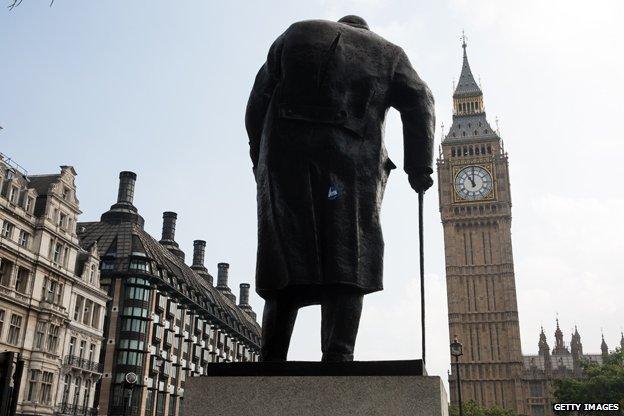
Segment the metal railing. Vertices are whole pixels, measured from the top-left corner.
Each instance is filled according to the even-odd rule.
[[[60,403],[55,409],[55,415],[74,415],[79,416],[77,415],[88,416],[97,416],[98,412],[97,409],[85,406],[76,405],[69,403]]]
[[[85,359],[78,356],[72,355],[67,355],[64,360],[64,364],[78,368],[88,371],[98,373],[102,373],[103,369],[103,364],[99,362],[96,362]]]

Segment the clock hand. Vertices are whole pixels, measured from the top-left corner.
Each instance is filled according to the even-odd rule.
[[[468,176],[468,178],[470,181],[472,185],[472,187],[476,187],[476,185],[474,181],[474,174],[472,177]]]

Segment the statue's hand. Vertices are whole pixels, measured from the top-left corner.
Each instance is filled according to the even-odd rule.
[[[409,182],[412,188],[417,192],[424,192],[428,189],[433,185],[433,180],[430,174],[424,173],[422,174],[408,175]]]

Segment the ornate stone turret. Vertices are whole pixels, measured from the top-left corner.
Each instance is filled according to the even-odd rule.
[[[608,357],[609,352],[608,347],[606,343],[604,338],[604,334],[602,334],[601,350],[603,358],[603,359]]]
[[[557,355],[570,354],[569,350],[565,346],[563,339],[563,334],[560,328],[558,318],[556,320],[555,342],[555,346],[553,350],[553,355]]]
[[[581,356],[582,356],[583,352],[583,346],[582,348],[581,338],[576,325],[575,326],[575,330],[573,334],[572,334],[570,346],[571,346],[571,352],[573,356],[577,358]]]
[[[570,344],[573,362],[574,372],[578,375],[582,374],[582,369],[580,365],[580,360],[583,354],[583,349],[581,341],[580,335],[575,324],[575,330],[572,336]]]
[[[621,333],[620,347],[623,351],[624,349],[624,332]]]
[[[544,363],[544,368],[546,372],[550,372],[552,368],[550,353],[550,349],[542,326],[539,338],[538,346],[539,350],[538,354],[543,357]]]

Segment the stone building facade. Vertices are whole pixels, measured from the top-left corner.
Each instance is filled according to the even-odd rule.
[[[106,310],[107,317],[104,329],[104,347],[99,359],[103,364],[103,376],[97,401],[101,415],[177,416],[187,377],[205,374],[209,362],[257,361],[260,342],[260,328],[248,303],[249,284],[242,284],[239,305],[228,285],[229,264],[223,262],[218,265],[218,281],[216,287],[204,263],[205,241],[196,239],[191,267],[185,263],[185,256],[175,239],[177,215],[172,212],[164,212],[162,236],[158,242],[143,229],[144,221],[133,203],[136,175],[131,172],[121,172],[117,202],[95,222],[79,223],[78,233],[81,244],[100,257],[101,284],[111,298]],[[130,390],[126,376],[132,373],[137,375],[136,383]]]
[[[17,414],[63,414],[67,410],[80,410],[82,415],[92,413],[96,386],[101,375],[94,358],[86,369],[85,361],[98,356],[101,344],[105,305],[108,298],[105,292],[99,289],[97,265],[99,261],[97,253],[85,251],[80,247],[76,232],[77,219],[80,213],[75,184],[76,171],[71,166],[62,166],[59,174],[31,175],[7,157],[0,154],[0,219],[2,228],[0,236],[0,350],[17,352],[25,363],[17,407]],[[77,299],[83,299],[80,305],[75,304]],[[72,339],[76,349],[69,347]]]
[[[604,357],[610,352],[603,336],[601,344],[601,354],[590,354],[584,353],[580,335],[576,327],[571,335],[570,342],[567,346],[557,318],[556,325],[554,347],[551,351],[542,327],[538,343],[538,355],[523,355],[523,378],[527,385],[527,403],[529,414],[533,416],[553,416],[552,405],[555,401],[554,394],[554,381],[559,379],[572,378],[578,379],[584,376],[581,364],[584,360],[602,364]],[[624,333],[620,341],[620,348],[624,349]]]
[[[450,341],[457,335],[465,347],[460,367],[463,400],[472,400],[485,407],[499,406],[516,411],[519,415],[526,415],[526,385],[522,382],[523,362],[521,347],[511,236],[511,201],[508,159],[498,132],[491,127],[486,117],[483,93],[474,78],[469,65],[464,40],[463,45],[463,63],[460,78],[453,95],[453,124],[443,140],[437,162],[440,210],[444,233],[449,332]],[[457,398],[455,365],[449,378],[451,402],[456,405]]]

